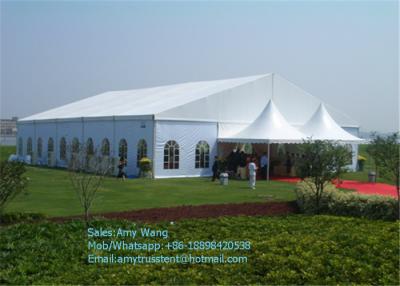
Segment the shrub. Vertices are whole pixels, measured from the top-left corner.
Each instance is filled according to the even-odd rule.
[[[363,155],[358,155],[358,161],[366,161],[366,157],[362,156]]]
[[[63,223],[47,222],[31,224],[16,224],[0,230],[0,284],[9,285],[75,284],[92,285],[296,285],[399,285],[398,223],[345,217],[291,215],[282,217],[225,217],[209,219],[181,220],[172,225],[168,222],[147,224],[139,223],[135,225],[132,221],[106,220],[93,221],[92,226],[98,229],[138,229],[142,227],[149,227],[153,229],[167,229],[171,238],[167,240],[162,238],[128,237],[122,238],[127,242],[149,243],[155,242],[164,243],[182,240],[186,243],[190,241],[230,241],[251,240],[251,250],[170,250],[165,247],[155,254],[144,250],[88,250],[87,232],[82,229],[84,225],[82,221],[70,221]],[[189,255],[218,255],[222,252],[226,256],[248,256],[248,262],[239,264],[127,264],[91,264],[87,262],[87,254],[92,253],[99,255],[137,255],[150,256],[154,255],[173,256],[184,254]],[[119,239],[119,238],[98,238],[89,239],[99,242]]]
[[[315,201],[316,197],[317,189],[314,183],[310,179],[306,179],[298,183],[295,191],[296,195],[297,203],[301,211],[308,214],[313,214],[318,212],[318,207]],[[321,198],[320,199],[319,206],[320,212],[326,212],[328,209],[329,202],[331,198],[332,194],[336,188],[332,183],[325,183]]]
[[[143,157],[139,162],[139,166],[141,171],[143,172],[147,172],[151,171],[151,163],[152,163],[150,159],[146,157]]]
[[[12,162],[2,161],[0,164],[0,213],[2,213],[7,203],[11,201],[14,198],[20,193],[26,189],[27,183],[27,179],[24,175],[26,169],[23,163],[17,162]]]
[[[396,220],[399,216],[397,201],[390,197],[381,196],[361,195],[357,193],[345,192],[339,192],[333,184],[330,183],[325,185],[320,202],[320,207],[319,211],[322,213],[348,216],[363,217],[373,219]],[[315,188],[310,180],[306,179],[298,184],[295,191],[296,193],[297,201],[300,211],[307,214],[313,214],[318,213],[315,204]]]
[[[44,220],[47,216],[41,213],[20,213],[16,212],[18,213],[4,213],[0,215],[0,224],[11,224],[21,222],[31,222]]]
[[[336,178],[336,179],[340,180],[340,176],[347,171],[348,162],[351,158],[351,152],[344,146],[336,142],[316,140],[314,141],[309,139],[300,146],[300,151],[303,155],[302,160],[296,161],[296,168],[297,174],[301,179],[309,178],[315,187],[312,193],[315,199],[314,200],[316,213],[322,212],[322,203],[321,201],[324,196],[323,192],[327,184]]]

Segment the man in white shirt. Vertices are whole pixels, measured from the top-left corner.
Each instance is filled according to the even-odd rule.
[[[261,175],[263,179],[267,179],[268,160],[267,154],[268,153],[264,152],[260,160],[261,174]]]
[[[248,166],[249,170],[249,183],[250,187],[254,190],[255,189],[256,179],[256,175],[257,167],[254,161],[256,160],[254,159],[252,159]]]

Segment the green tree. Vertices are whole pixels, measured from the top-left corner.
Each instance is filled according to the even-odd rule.
[[[388,136],[380,136],[375,133],[373,133],[371,137],[371,141],[367,148],[367,152],[373,159],[379,176],[388,180],[392,181],[396,186],[398,199],[400,204],[400,161],[399,157],[400,152],[399,135],[398,133],[394,133]]]
[[[296,165],[297,175],[304,180],[304,179],[309,178],[309,180],[304,181],[311,184],[310,189],[314,190],[315,204],[316,213],[320,213],[320,203],[324,189],[328,183],[342,174],[347,171],[346,165],[351,157],[351,152],[346,147],[335,142],[316,140],[315,141],[307,140],[300,147],[300,152],[304,155],[302,160],[297,160]]]
[[[4,210],[7,203],[8,203],[20,193],[26,189],[27,183],[27,179],[24,175],[26,169],[23,163],[17,162],[12,162],[2,161],[0,164],[0,215]]]
[[[347,172],[348,170],[346,166],[351,164],[352,157],[352,153],[348,148],[348,147],[342,144],[332,144],[331,148],[334,148],[332,149],[333,155],[333,159],[335,166],[336,164],[335,173],[335,177],[337,180],[339,185],[341,183],[340,179],[342,174]]]
[[[67,159],[70,182],[78,197],[81,205],[84,211],[84,217],[86,226],[88,226],[90,218],[89,212],[96,197],[99,189],[103,183],[106,176],[110,175],[112,173],[113,161],[109,156],[96,156],[97,150],[87,144],[82,144],[78,142],[74,147],[70,146],[68,149],[72,151]]]

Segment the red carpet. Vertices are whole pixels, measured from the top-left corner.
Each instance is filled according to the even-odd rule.
[[[390,196],[396,198],[397,198],[397,194],[396,187],[393,185],[386,184],[382,183],[370,183],[362,182],[347,180],[343,180],[341,184],[337,186],[344,189],[353,189],[360,193],[370,195],[379,195]]]
[[[343,189],[347,189],[356,190],[358,193],[370,195],[380,195],[389,196],[397,198],[396,186],[382,183],[374,183],[362,182],[347,180],[343,180],[341,184],[336,186]],[[300,178],[286,177],[273,177],[272,180],[291,183],[296,183],[300,181]]]

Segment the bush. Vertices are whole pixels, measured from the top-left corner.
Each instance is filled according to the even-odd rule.
[[[46,215],[45,215],[41,213],[5,213],[0,215],[0,224],[11,224],[21,222],[28,222],[41,221],[45,219],[46,219]]]
[[[399,213],[397,201],[390,197],[381,196],[361,195],[357,193],[345,192],[339,192],[333,184],[329,183],[324,188],[320,203],[320,213],[333,214],[337,215],[361,217],[372,219],[395,220],[399,218]],[[298,183],[295,191],[296,193],[298,208],[304,213],[309,214],[313,214],[317,213],[315,202],[315,188],[310,180],[307,179]]]
[[[318,208],[316,202],[316,196],[317,190],[314,183],[309,179],[305,179],[297,184],[296,190],[295,190],[297,202],[299,208],[303,213],[310,214],[314,214],[318,212]],[[320,212],[325,213],[329,210],[329,202],[333,193],[337,188],[331,183],[326,183],[323,190],[322,195],[320,199],[319,206]]]
[[[151,160],[149,158],[145,157],[144,156],[141,160],[140,158],[139,164],[140,170],[143,172],[147,172],[151,171]]]
[[[165,247],[155,254],[144,250],[114,250],[110,252],[105,250],[89,250],[83,221],[73,221],[62,223],[47,222],[31,224],[16,224],[0,230],[0,285],[53,284],[118,285],[289,285],[399,285],[398,223],[345,217],[292,215],[283,217],[225,217],[210,219],[195,219],[178,221],[173,226],[169,222],[145,224],[114,220],[93,221],[92,227],[107,229],[138,229],[145,226],[154,229],[167,229],[170,236],[168,240],[161,238],[125,237],[124,241],[143,243],[155,242],[164,243],[176,241],[205,241],[209,240],[222,241],[230,240],[234,241],[251,240],[251,250],[169,250]],[[182,254],[190,255],[218,255],[222,252],[227,256],[248,256],[248,263],[234,264],[115,264],[104,265],[87,263],[87,254],[92,253],[99,255],[153,255],[174,256]],[[99,237],[91,239],[100,242],[120,239]]]
[[[358,161],[357,159],[358,167],[358,171],[362,171],[364,170],[364,166],[366,159],[364,156],[358,155]]]
[[[24,175],[26,169],[23,163],[17,162],[12,162],[2,161],[0,164],[0,213],[2,213],[7,203],[8,203],[20,193],[26,189],[27,183],[27,179]]]

